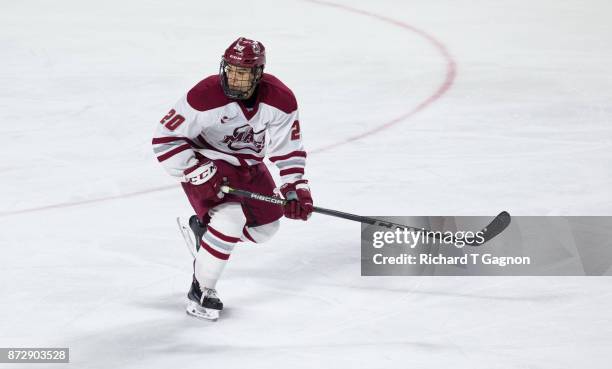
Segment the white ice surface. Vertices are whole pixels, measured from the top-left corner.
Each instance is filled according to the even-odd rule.
[[[154,159],[149,145],[154,126],[181,95],[203,77],[216,72],[221,51],[240,34],[264,41],[268,51],[268,70],[286,82],[298,97],[309,156],[307,172],[317,205],[368,215],[493,215],[504,208],[515,215],[610,215],[612,211],[612,72],[612,6],[606,1],[347,1],[342,4],[386,17],[378,18],[308,1],[44,1],[22,0],[0,4],[0,107],[2,111],[0,158],[0,346],[70,346],[73,368],[391,368],[610,368],[612,283],[609,278],[360,277],[358,224],[316,215],[306,224],[287,221],[271,244],[238,246],[218,287],[227,307],[220,322],[207,324],[184,315],[183,300],[190,281],[191,262],[173,218],[191,213],[185,197]],[[442,96],[394,126],[346,144],[323,149],[409,113],[441,89],[450,64],[432,40],[392,20],[420,29],[445,46],[456,65],[456,78]]]

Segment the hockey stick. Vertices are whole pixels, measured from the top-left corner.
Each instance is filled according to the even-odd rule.
[[[350,220],[381,227],[405,229],[412,232],[422,232],[429,238],[442,241],[442,232],[436,232],[423,228],[419,228],[406,225],[389,222],[382,220],[324,208],[313,206],[313,212]],[[511,217],[508,212],[502,211],[485,227],[481,231],[483,241],[479,242],[475,239],[471,242],[463,241],[469,246],[479,246],[491,240],[507,228],[511,221]],[[283,206],[287,203],[287,200],[281,198],[264,195],[234,188],[225,185],[220,188],[224,193]],[[454,242],[453,238],[450,242]]]

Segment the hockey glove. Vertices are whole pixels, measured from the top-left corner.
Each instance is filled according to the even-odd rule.
[[[205,161],[201,161],[199,164],[184,171],[183,181],[195,186],[196,186],[202,197],[210,199],[221,199],[224,195],[220,188],[225,181],[214,162],[209,160]]]
[[[284,184],[280,189],[281,193],[288,202],[284,206],[284,214],[287,218],[307,220],[313,212],[313,202],[307,180],[301,180],[294,183],[288,184]]]

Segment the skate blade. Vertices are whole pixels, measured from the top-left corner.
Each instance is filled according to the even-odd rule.
[[[188,299],[186,307],[186,312],[187,314],[203,320],[216,321],[219,317],[220,310],[211,309],[203,308],[197,303],[193,301]]]
[[[177,216],[176,220],[180,231],[185,241],[186,246],[193,257],[195,258],[197,251],[195,243],[196,242],[195,237],[193,233],[188,225],[184,220]]]

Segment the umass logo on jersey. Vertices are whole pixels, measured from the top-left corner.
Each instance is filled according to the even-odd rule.
[[[265,129],[264,129],[256,133],[250,125],[244,125],[235,129],[232,135],[226,135],[223,140],[223,143],[227,144],[228,148],[235,151],[246,149],[251,150],[257,153],[261,152],[264,147],[265,139]]]

